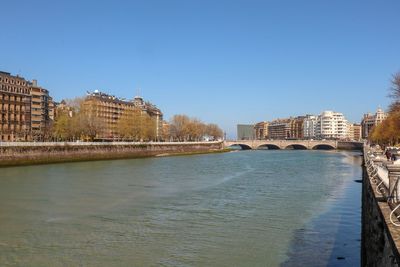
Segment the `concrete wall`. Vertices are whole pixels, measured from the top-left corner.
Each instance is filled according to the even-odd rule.
[[[337,145],[337,149],[346,150],[363,150],[363,143],[361,142],[343,141],[339,141]]]
[[[362,266],[399,266],[400,258],[399,251],[396,243],[400,236],[398,227],[391,224],[389,220],[389,215],[391,210],[386,200],[376,194],[376,184],[371,183],[364,166],[363,171],[362,209],[362,246],[361,250]]]
[[[110,159],[129,158],[141,157],[160,156],[172,154],[193,153],[203,153],[215,151],[220,151],[223,147],[222,142],[188,142],[184,143],[86,143],[55,143],[51,144],[33,143],[31,144],[17,143],[13,145],[11,143],[0,145],[0,166],[8,166],[30,164],[37,164],[61,162]]]

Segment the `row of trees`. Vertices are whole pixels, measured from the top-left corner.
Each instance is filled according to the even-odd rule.
[[[52,138],[56,140],[72,141],[79,140],[93,141],[97,138],[110,138],[127,141],[188,141],[217,140],[223,138],[223,131],[215,124],[206,124],[195,118],[191,118],[185,115],[174,115],[170,122],[162,127],[158,125],[156,119],[150,116],[139,108],[125,111],[114,126],[113,130],[116,134],[112,136],[107,136],[107,132],[110,132],[110,125],[106,125],[104,120],[96,116],[96,102],[84,101],[84,99],[80,99],[68,100],[64,108],[59,109],[56,119],[52,128]]]
[[[116,130],[119,134],[119,137],[123,140],[146,141],[151,141],[157,139],[157,123],[155,119],[151,117],[147,114],[141,111],[143,110],[137,109],[126,111],[118,121],[116,126]]]
[[[67,100],[66,103],[65,108],[60,108],[57,113],[57,116],[52,128],[53,138],[57,140],[71,141],[78,140],[86,140],[90,141],[94,140],[96,136],[104,130],[106,126],[103,120],[102,121],[99,117],[93,116],[89,109],[91,107],[84,103],[84,99],[80,98],[77,98],[72,100]]]
[[[206,124],[195,118],[191,118],[185,115],[174,115],[170,122],[169,131],[169,139],[177,141],[200,141],[205,139],[212,140],[217,140],[223,138],[223,131],[215,124]]]
[[[390,146],[395,145],[400,143],[400,72],[394,75],[393,74],[392,85],[390,91],[389,97],[392,98],[392,102],[389,108],[389,113],[387,118],[380,124],[374,127],[371,132],[369,136],[370,141],[384,146],[388,145]]]

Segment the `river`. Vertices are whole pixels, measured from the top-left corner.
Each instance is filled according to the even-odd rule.
[[[0,172],[0,266],[360,266],[360,236],[361,184],[354,181],[361,179],[361,158],[359,152],[303,151],[267,151],[242,151],[219,154],[85,162],[2,168]]]

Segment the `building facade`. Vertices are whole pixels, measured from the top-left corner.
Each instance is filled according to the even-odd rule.
[[[348,139],[352,141],[360,141],[361,139],[361,126],[360,124],[348,123]]]
[[[287,139],[289,135],[290,131],[290,119],[277,119],[272,121],[271,121],[268,126],[268,137],[271,139]]]
[[[31,131],[32,139],[36,141],[42,141],[50,137],[51,133],[51,127],[54,120],[55,115],[54,104],[52,99],[49,94],[49,90],[39,87],[36,80],[33,80],[30,88],[31,100]]]
[[[362,129],[361,124],[353,124],[353,140],[358,141],[360,141],[362,138]]]
[[[384,120],[387,118],[388,114],[384,112],[381,108],[378,108],[375,114],[371,114],[371,113],[364,114],[361,124],[362,130],[362,137],[363,139],[367,139],[373,127],[379,124]]]
[[[31,136],[31,97],[30,93],[31,83],[23,78],[18,76],[14,76],[6,72],[0,72],[0,110],[1,114],[0,127],[0,141],[25,141],[30,140]]]
[[[255,139],[254,126],[254,125],[237,124],[237,139],[240,140],[253,140]]]
[[[139,110],[143,113],[145,113],[155,120],[156,139],[161,139],[163,131],[163,114],[156,106],[148,102],[145,102],[142,98],[137,96],[132,100],[121,99],[95,90],[93,93],[88,93],[88,94],[84,101],[84,106],[90,115],[95,117],[101,120],[102,124],[104,124],[104,128],[102,132],[98,134],[97,138],[102,139],[119,139],[119,134],[116,128],[118,120],[122,117],[125,112]]]
[[[319,116],[309,115],[286,118],[280,119],[276,119],[270,122],[259,122],[254,126],[254,130],[256,139],[265,139],[265,138],[278,140],[289,139],[350,139],[359,140],[360,136],[360,125],[354,124],[350,125],[342,113],[331,111],[323,111]]]
[[[315,134],[317,138],[328,139],[344,139],[348,138],[348,122],[342,113],[331,111],[325,111],[321,113],[318,119],[315,130]]]
[[[287,138],[288,139],[304,139],[304,124],[305,116],[297,116],[299,117],[291,118],[290,119],[289,132]]]
[[[297,116],[299,117],[281,119],[277,119],[270,122],[268,126],[268,137],[272,139],[303,139],[304,137],[304,126],[305,116]]]
[[[303,131],[304,139],[312,139],[316,137],[316,129],[318,120],[318,116],[312,115],[306,115],[304,119],[303,126]]]
[[[265,121],[257,123],[254,125],[255,139],[259,140],[263,140],[268,138],[268,127],[269,123]]]
[[[44,140],[45,136],[50,133],[50,128],[54,118],[54,104],[49,94],[48,90],[39,87],[36,80],[29,81],[22,77],[11,75],[9,72],[0,72],[0,109],[1,113],[0,130],[0,141],[24,141],[35,140],[40,141]]]

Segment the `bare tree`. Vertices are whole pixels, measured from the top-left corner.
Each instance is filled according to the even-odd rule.
[[[118,121],[116,128],[121,138],[126,140],[143,141],[150,141],[156,139],[156,127],[157,127],[155,119],[151,117],[147,114],[142,112],[142,110],[138,109],[133,109],[135,110],[126,111]]]
[[[185,115],[174,115],[170,123],[170,129],[172,138],[178,141],[187,141],[189,132],[188,126],[190,121],[189,117]]]
[[[223,137],[223,133],[222,129],[220,129],[218,125],[214,124],[208,124],[206,128],[206,134],[214,140],[217,140]]]
[[[170,135],[174,140],[181,141],[200,141],[207,137],[215,140],[222,137],[223,133],[221,129],[215,124],[211,124],[205,125],[203,122],[196,118],[190,118],[185,115],[175,115],[171,120],[169,125],[170,131]]]
[[[392,86],[390,87],[390,91],[389,98],[390,96],[393,100],[389,108],[390,112],[395,112],[400,111],[400,72],[397,73],[392,76]]]

